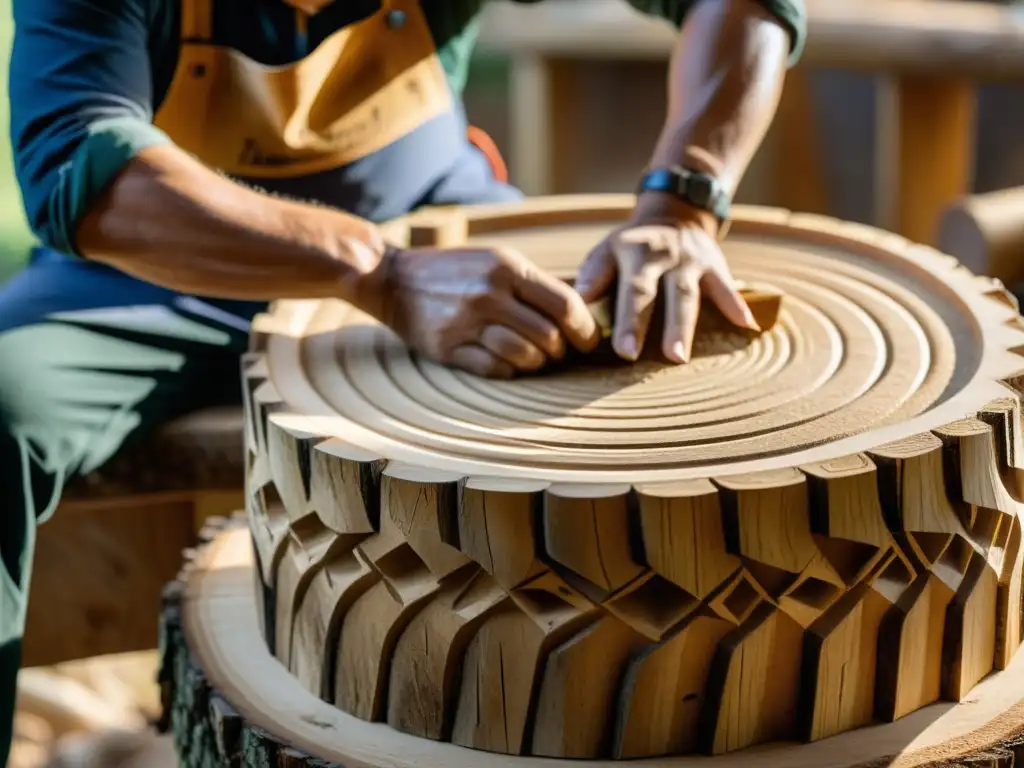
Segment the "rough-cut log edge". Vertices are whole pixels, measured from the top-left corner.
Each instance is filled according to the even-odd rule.
[[[168,584],[163,597],[160,637],[161,664],[159,674],[164,714],[156,727],[162,732],[172,732],[181,767],[204,768],[215,765],[236,768],[346,768],[345,764],[322,759],[287,744],[283,739],[244,719],[210,683],[196,658],[187,645],[182,626],[182,609],[188,580],[197,567],[202,568],[199,556],[219,535],[246,528],[243,515],[231,519],[213,518],[202,532],[199,548],[185,551],[185,563],[177,580]],[[875,757],[844,768],[1008,768],[1024,758],[1024,699],[974,731],[910,753]],[[737,758],[751,768],[779,768],[788,764],[789,745],[772,751],[748,750],[716,757],[679,757],[630,761],[645,766],[691,766],[699,760],[701,765],[737,765]],[[608,761],[523,758],[479,752],[479,766],[505,768],[519,762],[551,766],[575,764],[609,766]],[[464,765],[465,749],[424,740],[424,753],[440,748],[459,753],[458,765]],[[859,729],[860,736],[869,741],[875,728],[892,728],[896,723]],[[388,766],[406,765],[402,756],[390,753],[385,761]],[[436,755],[428,756],[423,765],[438,765]],[[811,745],[792,745],[795,753]],[[354,765],[365,766],[365,761],[357,760]],[[321,704],[310,694],[311,703]],[[795,764],[806,765],[806,757]],[[389,751],[382,743],[382,754]],[[971,742],[979,743],[975,752]],[[973,701],[958,706],[972,706]]]
[[[337,764],[325,761],[293,748],[266,731],[244,721],[231,705],[211,686],[185,642],[181,624],[181,604],[186,583],[199,550],[185,552],[185,561],[177,580],[169,583],[164,590],[160,626],[160,664],[158,679],[161,690],[162,716],[156,727],[162,733],[171,732],[180,765],[187,768],[205,768],[209,766],[271,768],[343,768]],[[200,534],[200,547],[205,547],[221,532],[230,528],[246,526],[244,516],[232,518],[211,518]]]

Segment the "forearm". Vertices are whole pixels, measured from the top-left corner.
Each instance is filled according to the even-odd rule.
[[[185,293],[243,300],[338,297],[364,306],[371,297],[368,288],[385,250],[381,235],[373,224],[340,211],[276,198],[242,186],[212,171],[177,148],[169,145],[146,148],[129,161],[82,221],[76,232],[77,250],[88,258],[103,262],[146,281]]]
[[[734,192],[775,115],[784,80],[791,41],[784,27],[755,0],[704,0],[692,10],[684,25],[670,64],[666,121],[650,163],[651,167],[679,165],[711,173],[718,178],[730,194]]]

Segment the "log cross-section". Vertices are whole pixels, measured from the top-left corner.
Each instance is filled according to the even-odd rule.
[[[814,748],[842,739],[849,767],[932,746],[945,764],[1010,738],[1021,673],[1024,459],[1019,383],[1024,367],[1024,332],[1015,307],[996,282],[975,277],[948,256],[865,226],[778,210],[739,208],[724,249],[734,273],[767,315],[762,334],[735,329],[708,308],[689,365],[672,366],[650,354],[630,366],[600,350],[513,380],[483,380],[423,359],[365,315],[338,301],[281,301],[256,321],[261,347],[246,358],[247,513],[258,569],[245,583],[245,598],[256,603],[263,641],[308,701],[348,719],[322,755],[334,756],[363,724],[459,765],[468,747],[480,766],[512,766],[515,756],[601,761],[711,754],[713,766],[782,765],[738,752],[766,742],[795,742],[792,765],[813,765]],[[415,214],[394,230],[419,243],[492,244],[519,250],[558,278],[569,280],[590,248],[630,213],[630,197],[552,199]],[[398,765],[403,748],[380,746],[381,764]],[[950,713],[942,736],[932,728]],[[353,764],[374,764],[359,751]]]

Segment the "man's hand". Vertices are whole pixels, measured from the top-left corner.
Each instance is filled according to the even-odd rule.
[[[669,360],[681,363],[689,361],[703,293],[715,303],[726,318],[736,325],[756,331],[760,329],[749,308],[737,290],[722,251],[712,233],[716,226],[700,218],[660,219],[638,215],[628,224],[609,235],[590,253],[579,272],[576,288],[588,303],[601,298],[616,284],[612,346],[618,355],[627,360],[637,360],[650,330],[651,316],[660,290],[663,299],[664,315],[661,343],[662,352]]]
[[[537,370],[549,360],[559,360],[566,352],[566,341],[584,352],[593,349],[600,339],[596,323],[579,294],[566,284],[540,270],[518,253],[506,250],[480,248],[396,250],[389,252],[382,265],[384,282],[379,318],[393,329],[412,348],[440,362],[484,376],[508,379],[517,372]]]
[[[769,11],[768,4],[754,0],[721,0],[691,3],[669,66],[667,118],[647,166],[651,169],[677,166],[713,175],[731,198],[773,119],[782,90],[789,55],[799,41],[789,36],[796,26]],[[718,242],[718,225],[710,213],[694,209],[676,197],[650,191],[640,194],[631,222],[602,242],[588,258],[577,280],[577,289],[591,303],[618,283],[614,312],[613,347],[624,359],[637,359],[648,333],[656,297],[662,292],[666,319],[660,346],[666,359],[685,362],[690,356],[702,292],[717,305],[724,317],[736,325],[756,330],[758,325],[736,289]],[[777,4],[803,8],[800,0]]]

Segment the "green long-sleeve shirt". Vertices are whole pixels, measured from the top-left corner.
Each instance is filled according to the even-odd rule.
[[[65,252],[73,252],[73,235],[82,217],[126,162],[142,149],[171,140],[151,123],[172,81],[179,52],[180,0],[14,0],[15,36],[10,69],[11,129],[16,171],[29,223],[44,244]],[[302,58],[319,43],[339,29],[375,13],[381,6],[376,0],[338,0],[309,20],[306,37],[298,32],[294,10],[280,0],[213,0],[213,42],[236,50],[266,65],[283,65]],[[461,94],[476,36],[476,22],[485,0],[421,0],[452,90]],[[806,25],[803,0],[760,0],[790,30],[794,61],[802,47]],[[679,24],[696,0],[629,0],[634,7]]]

